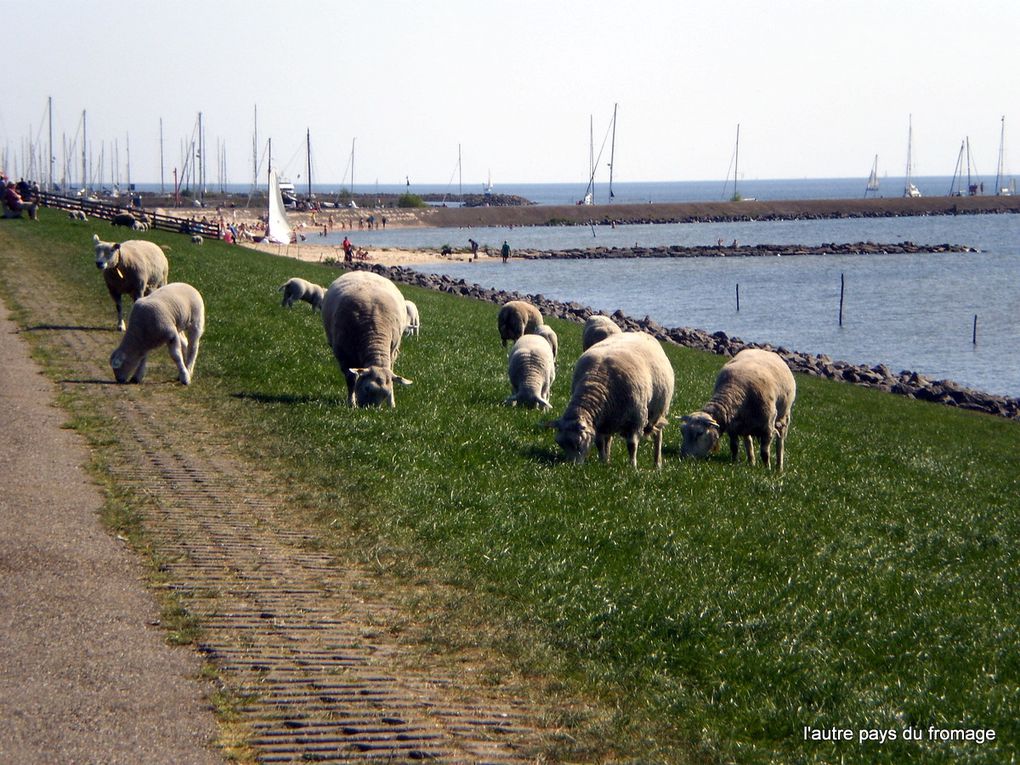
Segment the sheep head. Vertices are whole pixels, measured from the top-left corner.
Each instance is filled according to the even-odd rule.
[[[105,270],[114,264],[120,248],[120,243],[111,243],[101,241],[98,236],[94,234],[93,240],[95,255],[96,266],[101,270]]]
[[[557,432],[555,438],[557,443],[563,450],[567,459],[577,464],[583,463],[594,442],[595,430],[590,424],[577,419],[561,419],[548,423],[548,427],[555,428]]]
[[[394,384],[405,385],[411,385],[413,381],[395,374],[390,369],[380,366],[349,369],[354,376],[354,402],[356,406],[362,407],[387,405],[395,408]]]
[[[110,359],[110,365],[113,370],[117,383],[122,384],[126,383],[130,381],[136,382],[140,382],[141,375],[136,373],[139,371],[140,359],[132,357],[121,348],[117,348],[112,353]]]
[[[681,432],[682,436],[681,457],[692,457],[703,458],[718,451],[720,438],[720,427],[714,418],[704,412],[698,412],[681,418]]]

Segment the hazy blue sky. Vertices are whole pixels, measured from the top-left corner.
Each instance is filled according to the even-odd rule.
[[[740,171],[743,178],[866,177],[876,153],[881,174],[902,175],[906,161],[908,115],[913,114],[915,174],[951,175],[962,139],[969,135],[976,169],[987,178],[996,172],[1001,116],[1006,115],[1007,163],[1020,171],[1020,5],[1016,0],[794,0],[558,2],[551,0],[368,0],[327,2],[43,0],[39,3],[1,1],[8,74],[0,103],[0,148],[19,163],[28,138],[46,140],[46,100],[54,97],[54,152],[60,166],[62,137],[74,138],[84,109],[94,156],[117,140],[122,167],[130,144],[132,181],[159,181],[159,119],[163,118],[167,177],[181,162],[181,145],[190,142],[199,111],[205,120],[210,182],[217,180],[214,157],[218,143],[225,147],[228,182],[251,181],[253,110],[258,105],[260,148],[272,136],[275,163],[298,184],[303,183],[305,130],[311,130],[315,182],[339,181],[347,170],[352,141],[356,138],[355,183],[455,183],[458,145],[462,146],[464,187],[475,189],[491,174],[493,182],[585,182],[588,170],[590,114],[599,145],[619,103],[615,178],[620,181],[722,179],[730,167],[736,128],[741,123]]]

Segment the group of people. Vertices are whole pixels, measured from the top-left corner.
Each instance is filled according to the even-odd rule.
[[[33,185],[21,178],[17,183],[9,179],[4,173],[0,172],[0,187],[2,187],[2,200],[4,217],[21,217],[23,213],[28,213],[28,217],[33,220],[38,220],[38,204],[32,200],[35,192]]]

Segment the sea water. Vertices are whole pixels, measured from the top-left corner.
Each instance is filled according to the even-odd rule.
[[[504,265],[496,258],[419,267],[491,287],[586,304],[607,313],[619,309],[636,318],[648,316],[666,326],[693,327],[857,363],[886,365],[894,371],[909,370],[997,394],[1020,397],[1020,217],[1013,214],[837,220],[641,225],[594,228],[546,227],[356,231],[350,234],[359,246],[437,247],[447,243],[463,248],[469,236],[496,249],[506,238],[514,248],[563,249],[572,247],[694,245],[723,242],[815,245],[827,242],[948,243],[974,246],[980,252],[934,254],[585,260],[514,260]],[[841,275],[845,283],[843,327],[838,322]],[[978,318],[976,343],[972,342],[975,314]],[[740,288],[740,311],[736,307],[736,287]]]

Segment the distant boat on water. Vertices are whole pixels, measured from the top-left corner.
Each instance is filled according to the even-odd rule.
[[[908,122],[908,145],[906,171],[904,192],[903,197],[918,198],[922,196],[917,186],[912,183],[912,114]]]
[[[865,193],[865,197],[868,197],[869,192],[874,194],[878,192],[879,188],[879,181],[877,171],[878,156],[876,153],[873,164],[867,183]]]

